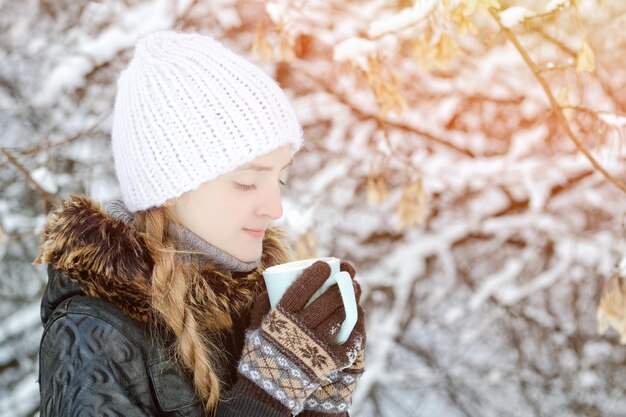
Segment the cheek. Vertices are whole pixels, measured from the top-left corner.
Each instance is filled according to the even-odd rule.
[[[221,186],[221,184],[205,184],[203,188],[192,194],[187,199],[185,208],[187,211],[187,218],[189,223],[205,233],[224,233],[231,229],[236,221],[240,209],[237,200],[230,194],[228,189]]]
[[[248,210],[250,206],[249,200],[235,192],[233,193],[225,193],[224,197],[218,203],[217,208],[219,211],[219,217],[223,220],[225,225],[241,227],[245,226],[244,222],[249,215]]]

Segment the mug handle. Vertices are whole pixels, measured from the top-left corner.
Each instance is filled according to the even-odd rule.
[[[358,314],[355,294],[352,279],[349,273],[345,271],[342,271],[332,275],[333,279],[338,285],[343,302],[346,316],[335,339],[335,344],[342,344],[346,342],[357,322]]]

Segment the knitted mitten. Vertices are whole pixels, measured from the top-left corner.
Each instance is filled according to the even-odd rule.
[[[357,382],[362,375],[364,370],[366,347],[366,338],[364,332],[362,346],[356,361],[352,365],[329,376],[328,380],[322,383],[319,388],[308,397],[305,402],[305,409],[298,415],[304,417],[334,417],[347,416],[347,412],[352,402],[352,395],[356,387]],[[345,261],[341,261],[341,271],[348,271],[352,278],[355,288],[355,292],[358,308],[361,309],[360,303],[361,287],[355,279],[355,271],[351,264]],[[333,330],[333,334],[337,333]]]
[[[346,342],[337,346],[334,342],[336,332],[330,331],[346,317],[337,286],[332,286],[306,308],[307,302],[330,275],[330,267],[326,262],[318,261],[306,269],[285,293],[271,312],[266,291],[257,297],[251,313],[251,323],[246,335],[242,356],[238,365],[239,376],[234,388],[265,400],[269,396],[292,414],[299,414],[304,407],[304,401],[326,381],[328,376],[348,367],[356,361],[364,339],[363,313],[361,309],[354,329]]]

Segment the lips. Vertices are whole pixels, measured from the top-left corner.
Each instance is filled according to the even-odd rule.
[[[253,237],[256,238],[261,238],[263,237],[265,233],[265,229],[244,229],[246,228],[242,229],[248,234]]]

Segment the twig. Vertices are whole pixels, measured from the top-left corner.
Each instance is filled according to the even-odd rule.
[[[622,118],[626,118],[626,114],[615,111],[611,111],[613,112],[595,110],[584,106],[575,106],[569,105],[571,106],[561,106],[566,109],[571,109],[579,112],[593,115],[596,118],[601,119],[599,115],[605,115],[616,116]],[[608,125],[612,126],[604,121],[602,122]]]
[[[92,132],[104,122],[111,114],[110,111],[105,114],[91,126],[85,130],[77,133],[73,135],[67,137],[57,142],[51,142],[47,141],[42,145],[36,145],[29,148],[23,149],[16,149],[23,155],[29,155],[45,150],[55,147],[64,145],[72,142],[79,139],[83,136]]]
[[[540,25],[538,28],[532,28],[537,30],[540,35],[545,39],[549,41],[555,45],[560,49],[571,57],[576,57],[576,51],[571,48],[567,46],[563,43],[550,34],[546,33]]]
[[[430,133],[404,123],[395,122],[384,120],[384,124],[390,127],[409,133],[415,134],[423,138],[452,149],[457,152],[473,158],[476,156],[470,149],[464,148],[453,143],[449,142]],[[334,88],[317,77],[308,72],[303,67],[298,67],[299,75],[303,75],[315,82],[324,86],[326,90],[330,93],[341,103],[349,107],[351,112],[360,120],[372,120],[376,122],[380,125],[381,119],[376,115],[365,113],[352,103],[342,94],[334,89]]]
[[[547,96],[559,122],[564,129],[568,137],[573,141],[576,146],[587,158],[595,168],[603,174],[605,178],[616,186],[626,194],[626,186],[620,181],[606,170],[594,157],[591,153],[575,135],[572,130],[564,114],[560,105],[552,92],[551,88],[541,74],[539,69],[532,60],[527,52],[522,46],[514,33],[508,28],[503,25],[495,9],[491,8],[488,10],[502,31],[513,44],[533,73],[536,79],[538,80]]]
[[[56,205],[60,203],[57,197],[52,194],[48,192],[35,180],[24,166],[16,160],[14,156],[9,153],[6,149],[0,147],[0,153],[4,155],[10,163],[16,167],[24,176],[29,183],[40,193],[45,201],[53,205]]]

